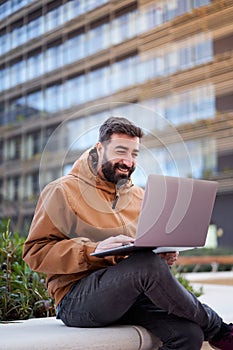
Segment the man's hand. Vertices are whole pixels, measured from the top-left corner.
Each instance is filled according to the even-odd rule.
[[[113,236],[106,239],[100,242],[97,246],[95,250],[96,253],[101,252],[105,250],[115,248],[120,247],[123,245],[129,244],[134,242],[134,238],[123,235],[119,235],[117,236]]]
[[[159,256],[167,261],[167,264],[170,266],[174,265],[178,258],[179,254],[179,252],[169,252],[165,253],[158,253]]]

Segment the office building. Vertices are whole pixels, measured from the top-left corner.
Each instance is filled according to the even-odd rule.
[[[134,181],[143,186],[148,172],[218,180],[219,186],[212,221],[223,235],[219,239],[219,246],[233,246],[232,212],[233,208],[233,5],[230,0],[86,0],[21,0],[7,0],[0,3],[0,178],[1,198],[0,217],[11,217],[12,223],[26,231],[32,217],[39,192],[46,183],[69,171],[70,166],[82,152],[96,142],[98,126],[110,115],[125,115],[143,127],[146,133],[139,162],[139,168]]]

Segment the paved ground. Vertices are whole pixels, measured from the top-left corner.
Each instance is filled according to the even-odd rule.
[[[201,286],[203,287],[203,294],[200,298],[200,300],[214,308],[223,318],[227,322],[233,322],[233,271],[228,272],[222,272],[212,273],[214,272],[206,273],[193,273],[184,275],[197,289]]]
[[[186,278],[191,282],[193,286],[198,290],[201,285],[203,288],[203,295],[199,299],[203,302],[207,304],[217,311],[226,323],[233,322],[233,271],[228,272],[222,272],[212,273],[214,272],[206,273],[197,273],[185,274]],[[201,349],[206,350],[213,349],[206,342]]]

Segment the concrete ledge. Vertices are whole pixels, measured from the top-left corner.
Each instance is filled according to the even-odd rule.
[[[91,350],[95,349],[104,350],[157,350],[160,343],[158,339],[153,337],[149,332],[142,327],[136,326],[114,326],[99,328],[78,328],[66,327],[60,320],[56,320],[53,316],[48,318],[33,319],[22,321],[17,321],[0,324],[0,350],[60,350],[58,349],[66,350]]]

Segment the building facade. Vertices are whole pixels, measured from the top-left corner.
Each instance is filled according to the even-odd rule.
[[[216,180],[219,184],[212,220],[221,235],[218,239],[220,246],[233,246],[233,84],[233,5],[231,0],[152,0],[42,0],[9,0],[0,2],[0,186],[1,192],[0,217],[10,217],[14,225],[26,231],[31,220],[39,193],[46,183],[69,171],[72,164],[81,153],[97,141],[97,131],[100,124],[110,115],[124,115],[143,127],[146,135],[142,147],[139,164],[134,180],[138,184],[144,186],[147,174],[151,172]]]

